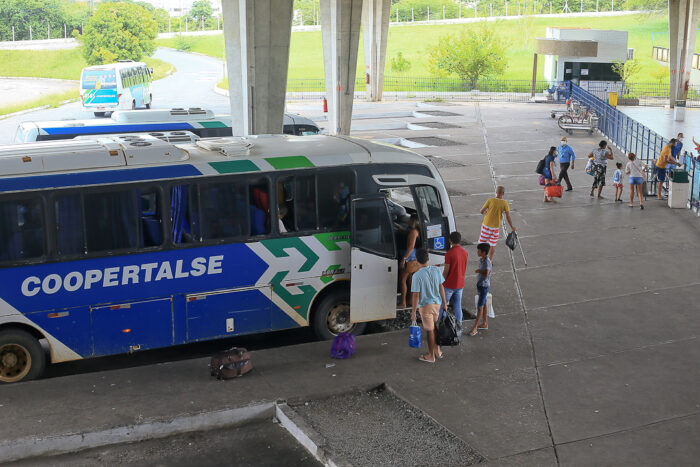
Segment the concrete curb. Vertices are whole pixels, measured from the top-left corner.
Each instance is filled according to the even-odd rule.
[[[0,443],[0,462],[8,462],[41,456],[62,454],[109,445],[166,437],[181,433],[212,429],[241,424],[257,420],[271,419],[275,414],[275,402],[267,402],[246,407],[199,414],[174,418],[168,421],[155,421],[139,424],[86,433],[71,433],[42,438],[29,437],[16,440],[7,440]]]
[[[325,466],[330,467],[352,467],[352,464],[345,462],[337,462],[329,458],[324,448],[326,444],[324,438],[310,426],[304,419],[285,403],[278,403],[276,406],[276,417],[282,426],[305,448],[320,462]]]

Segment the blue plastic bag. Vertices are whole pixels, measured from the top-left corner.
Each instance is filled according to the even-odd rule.
[[[330,353],[331,358],[345,359],[350,357],[354,354],[356,347],[355,337],[353,334],[345,332],[340,332],[333,340]]]
[[[409,346],[413,348],[420,348],[422,345],[422,338],[421,329],[414,320],[409,329]]]

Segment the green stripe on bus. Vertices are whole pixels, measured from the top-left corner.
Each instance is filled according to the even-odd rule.
[[[198,122],[202,127],[207,128],[224,128],[228,127],[227,125],[222,122],[218,121],[214,121],[216,122]]]
[[[274,157],[265,159],[273,168],[278,169],[287,169],[309,167],[315,167],[313,163],[305,156],[288,156],[284,157]]]
[[[255,165],[252,161],[248,160],[240,160],[236,161],[209,162],[209,165],[221,174],[231,173],[252,172],[260,171],[259,167]]]

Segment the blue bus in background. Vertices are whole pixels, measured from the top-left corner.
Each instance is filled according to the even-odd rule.
[[[98,65],[84,68],[81,73],[80,84],[80,97],[83,110],[92,111],[95,116],[101,117],[108,113],[122,109],[151,108],[152,94],[151,86],[153,70],[144,63],[127,60],[112,64]]]
[[[199,139],[178,145],[144,133],[0,146],[0,383],[10,383],[40,377],[46,364],[123,353],[309,325],[321,339],[329,339],[341,332],[361,333],[367,321],[395,318],[398,275],[398,246],[406,244],[404,226],[414,214],[420,223],[420,245],[429,249],[432,264],[442,264],[448,234],[456,227],[449,198],[440,175],[427,158],[400,148],[349,137],[269,135]]]

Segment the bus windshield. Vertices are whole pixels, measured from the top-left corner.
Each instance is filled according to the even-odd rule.
[[[117,83],[115,70],[111,69],[112,70],[84,70],[82,80],[82,89],[116,89]]]

